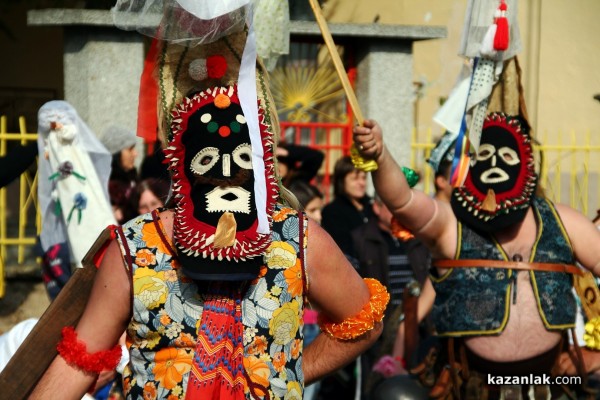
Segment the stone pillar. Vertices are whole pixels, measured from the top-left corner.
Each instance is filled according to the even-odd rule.
[[[33,10],[28,12],[28,26],[44,26],[59,25],[64,27],[64,72],[65,100],[74,106],[81,117],[100,138],[104,130],[108,124],[117,124],[133,130],[137,125],[137,113],[139,89],[139,79],[143,68],[144,56],[144,40],[142,35],[136,32],[123,31],[113,26],[109,11],[91,10],[50,9],[46,10]]]
[[[395,160],[401,165],[409,165],[411,150],[411,136],[414,125],[413,101],[414,103],[412,42],[399,40],[382,42],[368,42],[358,46],[357,74],[356,93],[365,118],[376,119],[384,131],[384,141]]]

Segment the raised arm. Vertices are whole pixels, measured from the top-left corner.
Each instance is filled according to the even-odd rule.
[[[347,319],[356,316],[369,301],[370,293],[363,280],[349,263],[330,236],[316,223],[309,220],[307,258],[307,271],[309,279],[308,297],[312,305],[316,307],[320,313],[336,323]],[[383,323],[376,323],[374,329],[353,340],[345,340],[335,339],[323,332],[305,349],[303,357],[303,366],[306,385],[313,382],[349,363],[373,344],[381,333]]]
[[[378,165],[378,169],[372,173],[373,181],[377,193],[400,223],[411,231],[429,247],[434,257],[441,257],[452,258],[455,252],[456,242],[456,219],[449,204],[435,200],[424,193],[410,188],[402,171],[384,145],[382,132],[380,127],[374,120],[365,120],[363,126],[355,126],[354,131],[354,140],[362,156],[369,159],[374,159]]]
[[[124,331],[130,314],[130,282],[117,244],[114,240],[109,246],[97,273],[87,306],[76,328],[78,340],[85,343],[89,354],[113,348]],[[95,381],[96,375],[83,372],[79,369],[67,363],[59,354],[54,360],[32,393],[30,399],[80,399]]]

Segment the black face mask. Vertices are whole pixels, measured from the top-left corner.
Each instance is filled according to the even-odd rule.
[[[256,161],[252,156],[250,133],[237,94],[237,85],[210,89],[187,97],[173,110],[171,128],[173,135],[164,151],[172,173],[172,190],[175,203],[173,230],[178,260],[187,276],[197,280],[245,280],[257,278],[263,260],[263,256],[271,241],[270,233],[258,233],[258,215],[255,197],[255,179],[254,170]],[[264,110],[259,106],[259,141],[262,146],[266,197],[266,215],[270,225],[278,191],[278,185],[274,174],[273,153],[273,134],[264,121]]]
[[[256,220],[257,216],[254,199],[254,179],[252,171],[252,153],[248,128],[239,104],[231,103],[228,108],[221,109],[210,103],[200,108],[189,117],[186,131],[183,133],[182,142],[185,147],[184,172],[191,186],[191,199],[194,206],[193,216],[198,220],[215,227],[223,213],[227,211],[234,213],[238,230],[247,230]]]
[[[491,126],[485,130],[482,135],[479,150],[474,163],[470,169],[471,180],[476,189],[480,192],[485,194],[491,188],[497,195],[508,192],[516,186],[522,169],[521,157],[522,153],[519,148],[517,141],[513,135],[501,127],[497,126]]]
[[[537,178],[534,167],[533,155],[528,126],[524,120],[518,117],[512,117],[499,113],[491,113],[485,120],[477,156],[469,171],[463,186],[454,189],[451,201],[452,208],[458,219],[475,229],[487,232],[496,231],[523,220],[530,205],[536,188]]]

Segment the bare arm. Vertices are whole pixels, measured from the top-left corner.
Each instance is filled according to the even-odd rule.
[[[117,242],[113,241],[109,246],[96,275],[92,291],[84,312],[76,328],[78,339],[86,344],[88,353],[92,353],[112,348],[118,341],[125,329],[130,313],[130,284]],[[96,376],[85,373],[67,364],[59,354],[54,360],[32,393],[30,399],[80,399],[94,382]]]
[[[364,126],[355,126],[354,131],[354,140],[364,158],[375,159],[378,165],[378,169],[372,173],[374,185],[377,193],[401,224],[410,230],[430,248],[434,257],[452,258],[455,254],[456,240],[456,219],[448,203],[435,200],[424,193],[410,188],[403,173],[383,143],[383,135],[380,127],[374,120],[364,120]]]
[[[556,203],[556,208],[562,220],[572,245],[576,260],[584,267],[592,272],[595,276],[600,276],[600,252],[597,251],[600,246],[600,232],[595,225],[582,214],[567,206]]]
[[[365,304],[369,301],[370,295],[369,291],[362,279],[350,264],[329,235],[315,223],[309,220],[309,237],[307,253],[307,267],[309,279],[309,288],[308,297],[311,303],[321,312],[334,321],[340,321],[358,314]],[[304,350],[303,361],[304,376],[306,384],[313,382],[349,363],[373,344],[381,333],[382,325],[380,322],[369,332],[354,340],[344,341],[332,338],[323,332]]]

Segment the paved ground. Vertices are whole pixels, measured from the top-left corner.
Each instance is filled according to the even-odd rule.
[[[8,279],[5,283],[6,292],[4,297],[0,301],[0,333],[8,330],[17,323],[23,320],[34,317],[40,317],[43,313],[50,303],[45,287],[41,280],[29,279]]]

